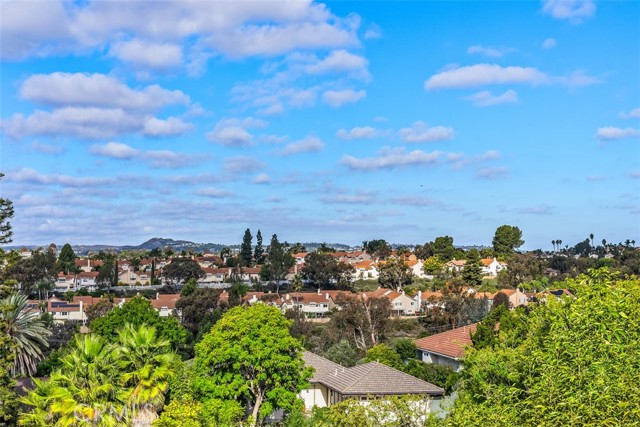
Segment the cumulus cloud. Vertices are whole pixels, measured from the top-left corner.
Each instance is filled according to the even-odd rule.
[[[354,103],[366,97],[366,91],[362,90],[356,91],[352,89],[348,89],[346,90],[329,90],[324,92],[322,96],[322,100],[327,104],[333,108],[337,108],[349,103]]]
[[[154,117],[149,117],[144,123],[144,125],[142,133],[149,136],[170,136],[182,134],[192,129],[193,125],[186,123],[180,119],[175,117],[170,117],[166,119],[161,119]]]
[[[467,53],[472,54],[479,54],[491,58],[502,58],[505,54],[510,53],[515,51],[515,49],[508,47],[490,47],[479,45],[470,46],[467,50]]]
[[[225,159],[223,163],[223,169],[227,172],[234,173],[244,173],[251,172],[263,169],[266,166],[265,163],[255,158],[247,156],[238,156]]]
[[[557,44],[556,40],[553,38],[548,38],[544,40],[541,45],[541,48],[546,49],[550,49],[554,48]]]
[[[362,56],[351,53],[345,50],[336,50],[329,53],[327,57],[317,62],[310,64],[306,67],[306,72],[313,75],[319,74],[336,73],[345,73],[361,79],[368,80],[370,76],[367,69],[368,65],[368,60]]]
[[[324,145],[322,141],[317,137],[313,136],[308,136],[298,141],[292,142],[288,144],[281,150],[277,153],[283,156],[287,156],[300,153],[309,152],[316,152],[324,150]]]
[[[6,176],[7,180],[15,182],[43,185],[56,185],[66,187],[79,187],[103,185],[113,182],[113,178],[78,177],[59,174],[42,174],[31,168],[22,168],[15,171],[7,171]]]
[[[382,169],[392,169],[406,166],[434,164],[439,159],[442,153],[437,151],[429,153],[420,150],[408,151],[403,147],[399,147],[393,148],[389,147],[385,147],[379,151],[377,157],[359,158],[348,155],[343,156],[341,160],[342,164],[353,170],[370,171]]]
[[[187,155],[167,150],[152,150],[146,151],[136,149],[126,144],[115,142],[109,142],[105,144],[98,144],[91,146],[89,151],[93,154],[98,156],[121,160],[137,160],[149,163],[151,166],[161,168],[177,168],[186,166],[194,163],[195,159]]]
[[[480,107],[485,107],[503,104],[515,103],[519,102],[518,96],[516,91],[511,89],[499,95],[494,95],[488,91],[483,91],[475,93],[465,98],[473,102],[473,106]]]
[[[377,129],[367,126],[362,127],[355,127],[349,130],[344,129],[340,129],[336,132],[336,136],[341,139],[348,140],[363,139],[367,139],[377,137],[380,133]]]
[[[262,128],[266,126],[268,122],[250,117],[242,119],[234,118],[226,118],[221,120],[214,126],[213,130],[207,133],[207,138],[210,142],[226,146],[243,147],[247,147],[253,145],[254,136],[247,129]]]
[[[377,25],[373,23],[369,25],[364,34],[364,39],[378,39],[382,37],[382,29]]]
[[[552,16],[554,19],[567,20],[572,24],[577,24],[581,23],[586,19],[595,15],[596,9],[596,3],[592,0],[543,0],[543,12]]]
[[[269,184],[271,181],[271,179],[269,175],[265,173],[263,173],[258,175],[251,181],[255,184]]]
[[[531,84],[535,85],[549,82],[549,76],[533,67],[507,66],[506,68],[496,64],[478,64],[474,65],[452,68],[431,76],[425,83],[425,89],[430,90],[454,88],[465,88],[496,84]]]
[[[424,121],[415,121],[410,127],[402,128],[398,132],[402,140],[409,143],[432,142],[448,140],[452,139],[454,136],[454,130],[450,127],[441,126],[429,127]]]
[[[137,68],[145,68],[157,70],[164,70],[180,66],[183,62],[183,54],[180,44],[155,42],[138,39],[131,40],[117,42],[112,45],[109,51],[109,55],[114,57]]]
[[[190,102],[189,97],[179,90],[166,90],[157,85],[151,85],[139,90],[132,89],[111,76],[100,74],[70,73],[56,72],[51,74],[39,74],[33,75],[26,79],[20,89],[20,97],[36,103],[55,106],[97,107],[102,108],[120,108],[128,110],[155,111],[169,105],[183,104],[187,106]]]
[[[603,127],[597,129],[596,136],[599,140],[604,141],[608,141],[621,139],[626,138],[640,136],[640,131],[636,129],[632,128]]]
[[[462,88],[468,88],[488,85],[521,84],[537,85],[546,84],[560,84],[575,87],[592,85],[602,82],[598,78],[590,76],[581,70],[577,70],[566,76],[551,76],[533,67],[509,66],[505,67],[495,64],[486,64],[486,63],[460,67],[456,65],[434,75],[425,81],[424,86],[426,90]]]
[[[376,200],[374,194],[369,192],[363,192],[356,194],[341,194],[327,195],[320,198],[320,200],[326,203],[337,204],[359,204],[368,205],[374,203]]]
[[[639,108],[635,108],[628,112],[621,112],[618,117],[625,119],[636,118],[640,118],[640,106]]]

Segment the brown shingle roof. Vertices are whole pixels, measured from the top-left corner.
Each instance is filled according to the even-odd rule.
[[[309,352],[305,352],[303,356],[307,365],[316,368],[316,373],[311,381],[320,383],[344,395],[396,395],[413,394],[444,395],[443,389],[405,373],[377,362],[372,362],[350,368],[345,368],[328,360]]]
[[[437,334],[416,340],[415,343],[418,349],[446,356],[455,359],[459,359],[464,357],[465,347],[472,344],[470,334],[475,332],[477,324],[470,325]]]

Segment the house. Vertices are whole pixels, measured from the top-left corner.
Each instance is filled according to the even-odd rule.
[[[294,259],[296,264],[299,265],[304,263],[305,257],[309,254],[306,252],[302,252],[294,254],[293,253],[293,257]]]
[[[118,277],[118,282],[124,285],[132,286],[137,285],[149,285],[151,280],[150,274],[145,272],[140,271],[136,272],[130,269],[119,270]]]
[[[335,304],[329,293],[325,293],[319,290],[317,293],[312,293],[308,292],[304,293],[298,292],[289,294],[289,293],[282,297],[280,308],[285,311],[293,308],[297,306],[300,311],[308,318],[321,318],[326,316],[335,305]]]
[[[499,294],[503,294],[507,296],[509,303],[509,308],[515,308],[521,306],[527,306],[529,303],[529,299],[527,295],[523,292],[518,289],[503,289],[494,294],[494,300]]]
[[[423,267],[423,261],[415,259],[411,259],[405,262],[410,269],[414,277],[421,278],[426,278],[429,276],[424,272]],[[415,257],[414,255],[411,256]]]
[[[216,284],[221,284],[225,282],[230,273],[231,269],[229,268],[202,268],[204,276],[198,280],[198,284],[203,284],[207,285]]]
[[[95,289],[97,286],[97,278],[99,273],[95,271],[91,271],[87,272],[83,271],[76,275],[76,288],[82,287],[91,290]]]
[[[158,312],[160,317],[168,317],[174,313],[176,307],[176,303],[180,298],[180,294],[162,294],[156,293],[156,298],[151,300],[152,305]]]
[[[467,260],[458,260],[454,259],[444,264],[444,269],[451,272],[461,272],[466,264]]]
[[[499,261],[495,258],[489,258],[481,259],[481,264],[482,274],[485,275],[495,277],[501,271],[506,269],[507,267],[506,263]]]
[[[376,263],[371,260],[364,260],[359,262],[352,264],[355,269],[355,271],[352,276],[354,280],[365,279],[372,279],[370,280],[378,279],[379,273]]]
[[[389,396],[418,395],[425,397],[425,404],[429,405],[429,410],[436,410],[444,394],[444,389],[377,362],[372,362],[347,368],[326,359],[313,353],[305,351],[303,355],[305,365],[314,369],[314,375],[309,381],[310,385],[308,389],[301,391],[300,396],[303,400],[306,410],[310,410],[314,407],[328,407],[348,399],[354,399],[364,404],[368,401],[374,399],[383,399]]]
[[[355,251],[353,252],[349,252],[345,253],[342,259],[352,265],[360,262],[372,260],[372,258],[369,254],[364,251]]]
[[[55,285],[55,291],[67,291],[75,289],[76,283],[76,275],[72,274],[66,275],[62,273],[59,273],[56,278]]]
[[[471,334],[475,332],[477,324],[472,324],[416,340],[415,342],[419,359],[426,363],[434,363],[443,364],[451,367],[457,371],[461,370],[466,347],[472,345]]]
[[[82,271],[86,272],[90,272],[95,271],[96,267],[99,267],[103,265],[103,261],[101,260],[92,260],[88,258],[83,258],[85,259],[76,259],[74,263],[76,267]]]
[[[47,305],[47,312],[52,315],[54,321],[59,323],[66,322],[82,322],[86,321],[85,308],[82,301],[76,302],[70,302],[58,299],[54,297],[48,300]]]
[[[408,296],[402,291],[395,291],[383,288],[379,288],[375,291],[371,292],[365,292],[362,294],[364,298],[368,298],[372,297],[379,298],[386,298],[391,302],[392,312],[397,315],[415,315],[418,310],[420,309],[418,301]]]

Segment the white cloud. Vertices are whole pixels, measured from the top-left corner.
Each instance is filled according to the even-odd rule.
[[[127,110],[154,111],[166,106],[179,104],[188,105],[190,101],[189,97],[179,90],[172,91],[164,89],[157,85],[152,85],[140,90],[135,90],[122,83],[113,77],[102,74],[68,73],[57,72],[50,74],[39,74],[33,75],[26,79],[19,90],[21,98],[41,104],[57,106],[95,107],[106,108],[121,108]]]
[[[180,119],[175,117],[170,117],[165,120],[154,117],[150,117],[144,122],[143,134],[150,136],[167,136],[180,135],[192,129],[193,125],[184,122]]]
[[[350,89],[346,90],[339,90],[341,91],[329,90],[324,92],[322,98],[324,102],[333,108],[338,108],[345,104],[350,103],[354,103],[366,97],[366,90],[361,90],[357,91]]]
[[[135,67],[146,68],[157,70],[163,70],[173,68],[179,66],[183,63],[183,58],[182,49],[180,45],[173,43],[160,43],[137,39],[117,42],[112,45],[109,51],[109,55],[114,57]]]
[[[362,56],[351,53],[345,50],[334,50],[327,57],[315,63],[310,64],[306,68],[306,72],[313,75],[317,74],[338,73],[346,73],[352,76],[366,80],[370,78],[367,68],[368,66],[368,60]]]
[[[209,187],[207,188],[200,189],[195,192],[198,195],[205,196],[215,198],[226,198],[233,197],[235,194],[231,191],[219,188]]]
[[[41,174],[35,170],[30,168],[22,168],[16,171],[10,171],[6,173],[7,180],[18,182],[42,185],[57,185],[65,187],[81,187],[103,185],[111,182],[114,180],[110,178],[79,177],[57,174]]]
[[[615,140],[632,137],[640,136],[640,131],[636,129],[632,128],[603,127],[597,129],[596,135],[599,140],[606,141]]]
[[[619,117],[624,119],[635,118],[640,118],[640,106],[639,108],[635,108],[628,112],[629,113],[623,112],[622,111],[619,115]]]
[[[553,38],[546,38],[541,45],[541,48],[546,49],[550,49],[554,48],[557,44],[556,40]]]
[[[266,166],[265,163],[255,158],[247,156],[238,156],[225,159],[223,163],[223,169],[228,172],[233,173],[243,173],[252,172],[263,169]]]
[[[136,149],[126,144],[115,142],[109,142],[105,144],[98,144],[90,146],[90,152],[95,155],[121,160],[138,160],[147,162],[152,166],[160,168],[177,168],[186,166],[195,163],[194,159],[187,155],[166,150],[153,150],[145,151]]]
[[[370,193],[360,193],[358,194],[343,194],[329,195],[321,197],[320,200],[326,203],[339,204],[362,204],[367,205],[376,202],[374,194]]]
[[[281,150],[279,152],[280,155],[285,156],[301,153],[308,152],[316,152],[324,150],[324,145],[322,141],[317,137],[313,136],[307,136],[301,140],[289,143]]]
[[[349,130],[344,129],[340,129],[336,132],[336,136],[341,139],[347,140],[364,139],[372,138],[376,137],[381,133],[376,129],[372,127],[366,126],[364,127],[355,127]]]
[[[369,25],[364,34],[364,39],[378,39],[382,37],[382,32],[381,28],[377,25],[373,23]]]
[[[266,121],[249,117],[244,119],[230,118],[226,118],[219,121],[215,126],[213,130],[206,134],[210,142],[221,144],[226,146],[245,147],[253,145],[253,135],[246,129],[266,127],[267,123]]]
[[[480,54],[486,57],[493,58],[502,58],[505,54],[510,53],[515,51],[515,49],[508,47],[492,47],[477,45],[473,45],[475,46],[471,46],[467,49],[467,53],[472,54]]]
[[[431,90],[453,88],[465,88],[496,84],[512,84],[516,83],[537,85],[549,82],[549,76],[535,68],[531,67],[510,66],[505,67],[495,64],[478,64],[474,65],[452,68],[436,74],[432,76],[424,84],[426,90]]]
[[[371,171],[382,169],[392,169],[407,166],[433,164],[439,159],[442,153],[437,151],[429,153],[420,150],[408,151],[403,147],[399,147],[393,148],[389,147],[385,147],[379,151],[377,157],[362,158],[358,158],[348,155],[343,156],[341,160],[342,164],[353,170]]]
[[[640,170],[635,170],[633,171],[629,171],[627,175],[632,178],[639,179],[640,179]]]
[[[567,20],[572,24],[578,24],[582,22],[587,18],[592,17],[596,11],[596,3],[592,0],[543,0],[543,12],[550,15],[556,19]]]
[[[493,95],[490,91],[485,91],[477,92],[465,98],[471,100],[474,106],[479,107],[485,107],[497,105],[501,104],[514,103],[519,102],[517,92],[511,89],[499,95]]]
[[[454,130],[450,127],[441,126],[429,127],[424,121],[416,121],[410,126],[412,127],[401,128],[398,132],[403,141],[411,143],[429,142],[449,140],[454,137]]]
[[[583,70],[579,70],[572,72],[568,77],[555,77],[554,80],[559,83],[564,84],[570,87],[577,87],[588,86],[596,84],[601,83],[601,80],[595,77],[587,75]]]
[[[257,175],[252,182],[256,184],[268,184],[272,181],[271,180],[270,176],[265,173],[264,173]]]

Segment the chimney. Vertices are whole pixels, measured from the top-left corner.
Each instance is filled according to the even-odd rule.
[[[317,294],[320,295],[321,291],[320,290],[320,286],[317,291]]]

